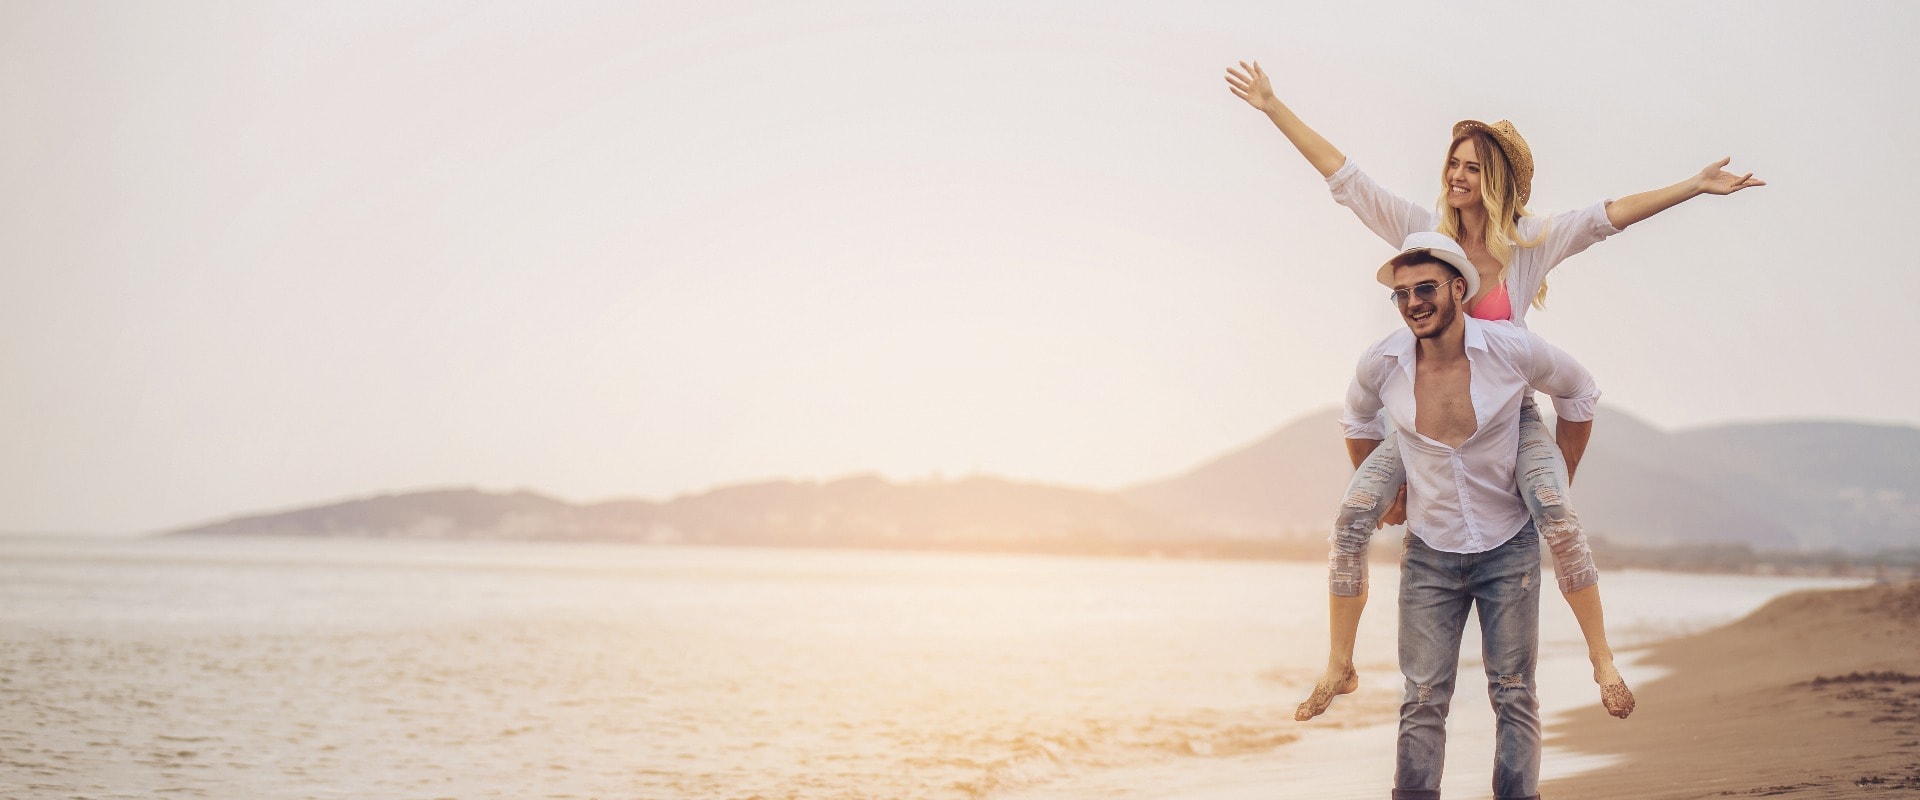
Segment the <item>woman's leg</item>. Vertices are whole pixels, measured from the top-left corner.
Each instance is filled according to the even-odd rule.
[[[1570,481],[1561,451],[1550,436],[1531,397],[1523,405],[1520,417],[1520,452],[1517,471],[1520,492],[1551,553],[1560,590],[1578,622],[1587,644],[1595,682],[1600,686],[1603,705],[1613,716],[1624,718],[1634,709],[1634,698],[1613,664],[1613,655],[1606,637],[1603,608],[1597,583],[1598,575],[1584,532],[1570,504],[1568,488]]]
[[[1295,718],[1303,722],[1325,712],[1335,696],[1356,691],[1359,682],[1352,663],[1357,629],[1367,598],[1367,544],[1405,479],[1395,435],[1390,434],[1376,447],[1352,477],[1330,538],[1329,581],[1329,607],[1330,643],[1327,669],[1307,700],[1297,707]]]

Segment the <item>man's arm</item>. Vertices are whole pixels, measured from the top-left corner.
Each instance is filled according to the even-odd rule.
[[[1592,420],[1577,422],[1562,418],[1556,421],[1556,439],[1567,466],[1569,485],[1572,481],[1590,437],[1593,424]]]
[[[1356,470],[1361,466],[1369,455],[1384,441],[1380,439],[1366,439],[1346,438],[1345,443],[1353,466]]]
[[[1340,422],[1343,427],[1350,457],[1356,470],[1385,437],[1384,403],[1380,395],[1380,379],[1374,368],[1375,350],[1371,348],[1359,358],[1347,392]]]
[[[1531,331],[1523,331],[1528,343],[1528,350],[1518,364],[1527,383],[1536,390],[1551,396],[1559,424],[1556,433],[1567,431],[1567,423],[1591,423],[1601,392],[1588,371],[1569,355]],[[1575,431],[1571,434],[1579,439],[1574,452],[1568,452],[1568,446],[1563,443],[1562,448],[1571,469],[1584,451],[1586,440],[1582,432]]]
[[[1381,443],[1385,437],[1384,403],[1380,395],[1380,373],[1369,368],[1377,357],[1375,349],[1370,349],[1361,357],[1348,391],[1342,421],[1346,434],[1347,449],[1353,466],[1357,470]],[[1377,528],[1401,524],[1406,521],[1406,487],[1402,485],[1392,503],[1381,515]]]

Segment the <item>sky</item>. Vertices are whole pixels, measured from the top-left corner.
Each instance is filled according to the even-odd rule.
[[[1534,210],[1550,212],[1672,184],[1725,155],[1770,184],[1728,197],[1702,197],[1641,223],[1563,264],[1531,326],[1593,370],[1610,406],[1667,429],[1805,418],[1920,425],[1911,177],[1920,173],[1920,58],[1907,40],[1920,22],[1915,3],[1695,2],[1388,4],[1053,2],[36,2],[0,1],[0,532],[138,533],[385,492],[456,486],[536,490],[574,501],[672,497],[721,484],[876,473],[901,481],[986,474],[1105,490],[1172,475],[1340,401],[1359,351],[1400,323],[1371,274],[1394,249],[1363,229],[1264,117],[1227,92],[1224,66],[1258,58],[1285,102],[1387,187],[1430,203],[1453,121],[1511,118],[1535,151]]]

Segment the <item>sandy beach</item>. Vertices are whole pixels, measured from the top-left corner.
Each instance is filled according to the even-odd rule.
[[[1737,623],[1654,645],[1638,662],[1670,670],[1666,676],[1636,688],[1640,708],[1626,721],[1610,719],[1597,708],[1583,708],[1548,726],[1549,744],[1572,750],[1623,757],[1619,766],[1547,783],[1542,796],[1557,798],[1641,798],[1652,800],[1738,796],[1813,798],[1920,796],[1920,582],[1903,585],[1802,593],[1780,597]]]

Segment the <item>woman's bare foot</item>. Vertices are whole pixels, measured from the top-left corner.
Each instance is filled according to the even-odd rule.
[[[1601,697],[1603,706],[1613,716],[1624,719],[1634,710],[1636,703],[1633,694],[1624,682],[1601,685]]]
[[[1636,703],[1633,695],[1609,659],[1594,666],[1594,679],[1600,687],[1602,706],[1614,717],[1624,719],[1634,710]]]
[[[1328,675],[1316,684],[1309,698],[1297,707],[1295,715],[1296,721],[1307,721],[1325,712],[1329,707],[1335,696],[1351,693],[1358,688],[1358,676],[1350,665],[1337,671],[1329,671]]]

